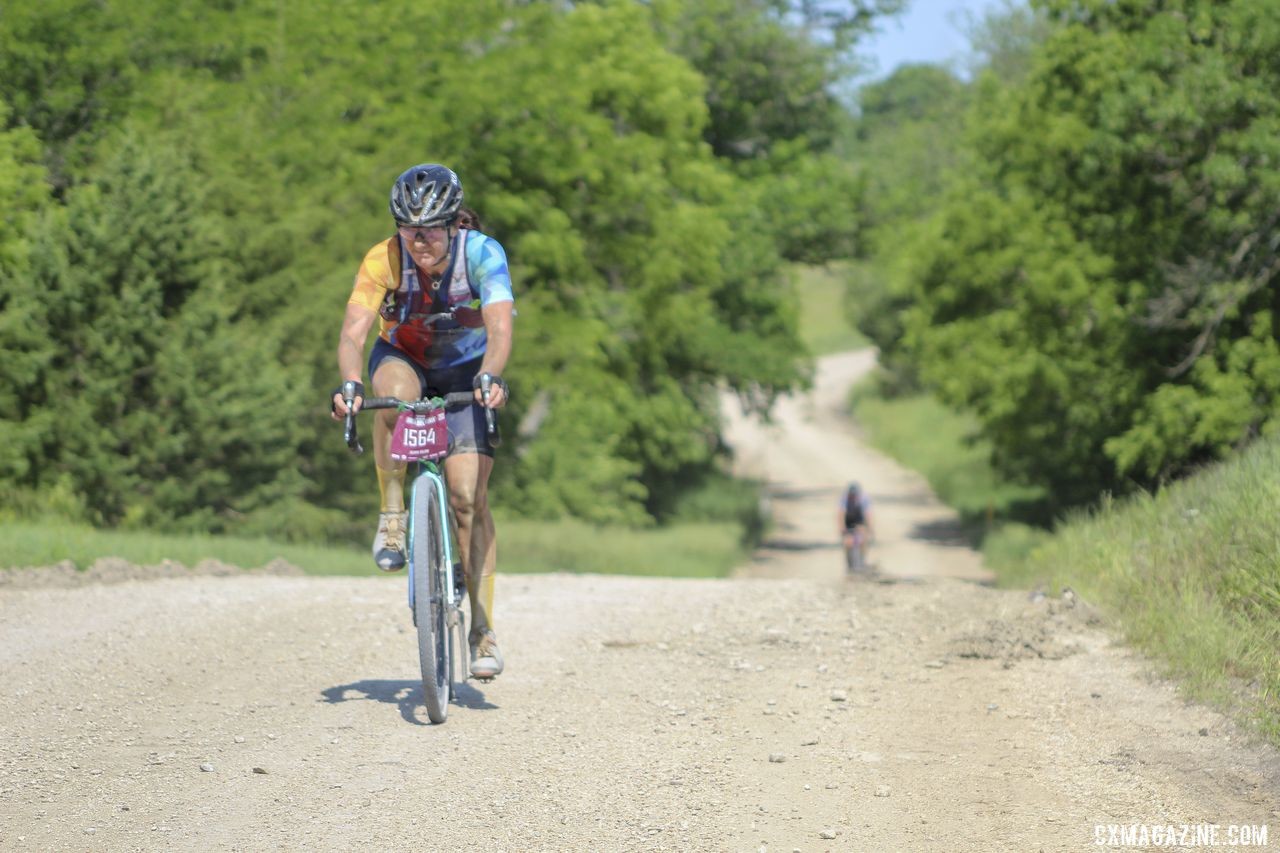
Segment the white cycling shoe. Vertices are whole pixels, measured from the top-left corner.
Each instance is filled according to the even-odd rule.
[[[505,665],[497,643],[495,632],[489,628],[481,632],[472,631],[469,636],[470,652],[470,675],[477,679],[487,681],[502,673]]]
[[[375,563],[380,570],[388,572],[398,571],[403,568],[406,562],[405,552],[407,512],[384,512],[379,514],[379,524],[372,548]]]

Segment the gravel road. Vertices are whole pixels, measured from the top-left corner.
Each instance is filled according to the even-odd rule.
[[[777,527],[767,547],[732,579],[717,581],[557,575],[499,577],[497,618],[509,671],[492,684],[468,686],[443,727],[425,724],[411,623],[401,582],[378,577],[215,576],[37,588],[0,587],[0,846],[4,850],[345,850],[353,848],[527,850],[1096,850],[1095,827],[1111,824],[1222,824],[1264,825],[1280,834],[1280,756],[1209,709],[1185,701],[1140,658],[1115,642],[1084,603],[991,589],[977,557],[956,541],[953,521],[917,477],[863,447],[837,410],[849,382],[872,363],[865,353],[823,359],[813,393],[783,403],[771,428],[734,416],[730,430],[743,470],[769,478]],[[839,488],[857,477],[875,500],[881,582],[843,580],[833,533]]]

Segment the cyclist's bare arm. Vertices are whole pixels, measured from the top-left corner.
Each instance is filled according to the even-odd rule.
[[[373,310],[348,302],[337,349],[338,366],[342,380],[360,382],[362,377],[362,362],[365,343],[377,315]],[[340,394],[335,394],[333,418],[341,419],[347,414],[347,407]],[[353,409],[358,412],[363,399],[357,396]]]
[[[485,326],[487,337],[485,353],[480,369],[480,373],[487,373],[493,376],[501,376],[509,358],[512,346],[513,311],[513,301],[502,301],[482,307],[482,316]],[[490,390],[490,407],[499,408],[505,404],[506,397],[501,386],[495,384]],[[482,402],[481,392],[476,390],[476,400]]]

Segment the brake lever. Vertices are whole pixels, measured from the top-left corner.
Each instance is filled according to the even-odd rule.
[[[343,383],[342,388],[343,399],[347,406],[344,427],[344,439],[348,447],[354,454],[359,455],[363,453],[363,448],[359,440],[353,408],[356,388],[356,383],[349,380]]]
[[[488,436],[490,445],[496,447],[500,445],[501,441],[496,422],[496,416],[494,410],[488,406],[492,385],[492,376],[487,373],[481,373],[480,382]]]

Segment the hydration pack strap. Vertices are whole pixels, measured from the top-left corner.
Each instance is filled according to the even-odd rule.
[[[452,241],[449,264],[441,278],[441,287],[430,293],[430,313],[443,314],[450,310],[452,300],[450,296],[464,286],[472,299],[480,298],[480,294],[469,274],[469,264],[466,259],[467,229],[459,229]],[[416,295],[423,291],[417,268],[402,237],[398,235],[401,257],[401,273],[397,296],[399,311],[398,322],[407,322],[410,318]]]
[[[472,282],[469,273],[469,265],[466,255],[466,246],[469,233],[469,229],[459,229],[452,246],[450,264],[442,279],[448,294],[447,301],[452,302],[454,293],[459,289],[458,285],[465,286],[473,299],[478,298],[480,294]]]

